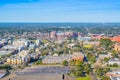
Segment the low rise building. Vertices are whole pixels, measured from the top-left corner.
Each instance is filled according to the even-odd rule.
[[[114,50],[116,51],[120,51],[120,43],[115,43]]]
[[[91,37],[90,37],[78,36],[78,40],[81,41],[88,41],[92,39]]]
[[[40,54],[32,53],[28,53],[31,51],[27,50],[24,50],[15,55],[10,57],[11,58],[7,58],[6,63],[12,65],[23,65],[23,64],[31,62],[32,60],[36,60],[39,59]]]
[[[36,48],[36,44],[30,44],[29,47],[29,49],[33,49]]]
[[[113,71],[115,72],[110,72],[106,73],[106,76],[110,77],[111,80],[120,80],[120,71]]]
[[[29,44],[29,42],[25,39],[17,39],[19,40],[15,40],[13,43],[14,46],[19,46],[17,47],[22,46],[28,46]]]
[[[81,52],[73,52],[72,57],[73,60],[77,60],[82,61],[84,60],[84,54]]]
[[[106,53],[108,54],[100,54],[98,58],[97,57],[97,62],[100,62],[106,58],[111,58],[111,56],[112,58],[111,53]]]
[[[47,56],[42,59],[42,63],[47,64],[62,63],[64,60],[70,61],[72,58],[72,56],[70,55],[65,55],[55,56],[49,55]]]
[[[111,38],[110,37],[111,41],[112,41],[120,43],[120,36],[115,36]]]
[[[57,39],[63,39],[65,37],[65,33],[64,32],[60,32],[60,31],[56,33],[57,37]]]
[[[18,56],[19,57],[12,57],[7,59],[7,64],[14,65],[22,65],[29,62],[30,58],[31,57],[24,56],[26,57],[22,57]]]
[[[74,52],[73,54],[59,55],[54,54],[56,55],[48,55],[42,59],[42,63],[47,64],[61,63],[66,60],[69,62],[71,60],[78,60],[83,61],[84,59],[84,54],[80,52]]]
[[[112,59],[111,58],[108,62],[109,65],[118,64],[120,67],[120,59],[116,58]]]
[[[66,46],[69,48],[71,48],[76,45],[75,43],[71,43]]]

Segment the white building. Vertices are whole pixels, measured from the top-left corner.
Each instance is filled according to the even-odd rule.
[[[67,55],[55,56],[49,55],[47,56],[46,57],[42,59],[42,63],[47,64],[62,63],[64,60],[70,61],[72,59],[72,55]]]
[[[117,64],[120,65],[120,59],[116,58],[112,59],[111,58],[108,62],[109,65]]]
[[[109,72],[105,74],[109,77],[110,77],[111,80],[120,80],[120,71],[115,71],[113,72]]]

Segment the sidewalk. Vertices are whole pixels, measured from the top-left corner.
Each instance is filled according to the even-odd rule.
[[[16,76],[16,74],[9,74],[11,75],[6,76],[0,80],[8,80]]]
[[[66,75],[65,78],[65,80],[74,80],[76,79],[70,76]]]

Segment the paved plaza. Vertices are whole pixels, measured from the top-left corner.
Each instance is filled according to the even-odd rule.
[[[33,74],[29,75],[18,75],[10,79],[13,80],[64,80],[62,78],[62,74],[48,73],[44,73],[42,74],[35,74],[31,75]],[[65,76],[65,80],[74,80],[74,79],[67,76]]]
[[[39,67],[34,67],[28,68],[21,70],[15,72],[15,74],[12,74],[2,79],[3,80],[10,80],[8,79],[13,80],[63,80],[62,77],[63,74],[67,73],[70,69],[69,67],[65,67],[55,66],[37,66]],[[65,76],[65,80],[75,80],[75,79],[66,75]]]

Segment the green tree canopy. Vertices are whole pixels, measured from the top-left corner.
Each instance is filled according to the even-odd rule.
[[[109,48],[107,47],[112,46],[112,41],[111,40],[106,38],[107,39],[100,39],[100,45],[106,47],[104,48]]]
[[[62,65],[67,66],[68,66],[68,60],[67,62],[66,60],[62,62]]]

